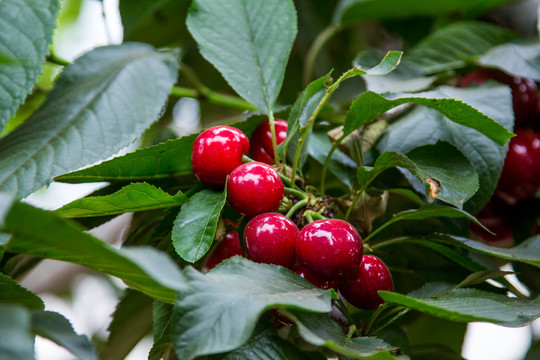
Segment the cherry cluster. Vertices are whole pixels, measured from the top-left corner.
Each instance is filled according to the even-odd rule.
[[[338,219],[320,219],[309,223],[301,229],[289,218],[277,212],[284,198],[285,188],[279,174],[270,164],[274,163],[274,150],[269,122],[264,122],[254,132],[251,138],[251,158],[256,161],[243,163],[244,157],[250,151],[250,141],[242,131],[228,126],[218,126],[205,130],[194,141],[192,156],[192,167],[195,175],[203,184],[217,189],[226,187],[229,206],[249,219],[244,229],[241,242],[237,230],[228,232],[207,261],[205,267],[209,270],[223,260],[232,256],[245,254],[251,261],[278,265],[289,268],[318,287],[339,290],[345,299],[355,306],[365,309],[375,309],[384,302],[377,293],[378,289],[393,291],[393,281],[390,272],[381,259],[372,255],[364,255],[362,240],[357,230],[348,222]],[[274,126],[278,145],[286,138],[288,122],[276,119]]]
[[[494,80],[509,86],[512,90],[513,106],[515,117],[515,131],[516,136],[511,139],[501,175],[493,197],[477,216],[482,223],[496,233],[496,235],[490,235],[475,225],[471,225],[471,231],[479,238],[494,245],[507,246],[513,244],[513,232],[509,214],[515,211],[515,207],[534,199],[540,191],[540,116],[538,89],[536,83],[530,79],[514,77],[494,69],[482,69],[467,74],[461,81],[461,86],[466,86],[482,84],[488,80]],[[532,230],[534,234],[540,232],[540,220],[537,228]]]

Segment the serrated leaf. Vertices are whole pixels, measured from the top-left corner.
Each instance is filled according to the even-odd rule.
[[[10,204],[0,208],[0,232],[11,234],[11,240],[3,247],[6,251],[65,261],[85,266],[95,270],[121,278],[131,287],[151,296],[166,302],[174,302],[176,295],[176,290],[180,288],[184,281],[175,264],[164,254],[152,248],[137,247],[117,249],[85,232],[80,229],[73,223],[59,217],[51,212],[35,208],[27,204],[14,201],[12,196],[0,194],[0,204]]]
[[[354,359],[378,360],[395,359],[405,360],[409,358],[405,355],[400,355],[401,351],[394,347],[375,337],[358,337],[349,339],[337,323],[331,320],[327,315],[321,314],[313,314],[297,311],[290,311],[291,318],[298,326],[299,335],[306,341],[312,345],[325,347],[331,350]]]
[[[474,214],[482,208],[492,195],[498,180],[502,167],[507,149],[496,144],[485,137],[479,136],[476,130],[456,124],[434,110],[425,108],[416,108],[391,125],[385,132],[375,147],[381,152],[390,151],[406,153],[416,147],[435,143],[440,140],[446,141],[456,146],[476,169],[480,182],[480,187],[478,191],[466,204],[467,211]],[[472,89],[454,89],[452,96],[467,102],[477,109],[509,130],[513,129],[513,110],[511,94],[507,86],[498,86],[488,85]]]
[[[34,311],[31,315],[32,319],[31,321],[33,329],[35,333],[52,341],[68,350],[80,360],[96,360],[98,359],[93,346],[87,336],[76,334],[68,320],[58,313],[49,311]]]
[[[457,289],[442,295],[424,299],[417,299],[404,295],[396,293],[384,291],[379,291],[379,295],[387,302],[404,306],[439,317],[459,322],[486,321],[507,326],[523,326],[540,316],[540,298],[533,300],[521,300],[514,298],[509,298],[504,295],[491,293],[475,289]]]
[[[197,134],[194,134],[177,139],[171,140],[118,157],[112,159],[91,167],[59,176],[54,179],[55,181],[71,183],[98,182],[104,181],[115,182],[139,181],[143,180],[160,179],[192,175],[191,162],[191,153],[193,144]]]
[[[42,71],[42,67],[49,50],[58,10],[58,0],[5,0],[0,2],[0,56],[0,78],[2,79],[0,87],[0,133],[11,116],[15,114],[18,107],[23,103],[26,96],[31,90],[39,75]]]
[[[434,32],[419,43],[408,52],[404,62],[414,65],[422,69],[426,73],[431,73],[449,70],[464,67],[467,63],[472,61],[475,57],[480,56],[493,47],[517,38],[517,34],[511,32],[505,29],[483,22],[468,22],[453,23]]]
[[[21,305],[28,309],[35,310],[44,310],[44,304],[41,298],[34,293],[28,290],[20,285],[14,280],[10,277],[6,275],[0,273],[0,304],[5,303],[13,303]]]
[[[279,266],[255,263],[240,257],[234,257],[223,262],[205,275],[190,267],[185,268],[184,275],[188,281],[187,288],[183,291],[176,304],[173,328],[173,340],[177,356],[184,360],[190,360],[200,355],[220,353],[235,349],[248,341],[261,314],[273,307],[292,307],[314,312],[329,312],[331,308],[331,292],[316,288],[310,283],[289,270]]]
[[[404,52],[398,51],[388,51],[382,60],[376,65],[370,68],[357,64],[351,69],[344,73],[340,78],[341,82],[342,81],[353,76],[365,75],[372,76],[377,76],[386,75],[394,70],[398,66],[401,61],[402,56]]]
[[[512,0],[459,0],[436,2],[428,0],[403,0],[397,3],[393,0],[341,0],[336,9],[333,18],[333,22],[345,25],[349,25],[356,22],[367,20],[381,19],[402,18],[416,16],[434,16],[438,15],[462,13],[470,11],[480,14],[491,8]]]
[[[137,344],[148,332],[152,326],[152,307],[153,299],[139,292],[127,289],[119,303],[118,303],[112,316],[112,320],[108,328],[109,336],[103,350],[100,352],[100,360],[121,360],[125,358]]]
[[[180,206],[185,202],[186,198],[181,192],[174,196],[168,194],[159,188],[146,183],[131,183],[111,195],[91,197],[76,200],[56,210],[55,213],[64,218],[74,218],[104,216],[120,214],[128,212],[145,211]]]
[[[540,81],[540,43],[536,42],[525,43],[513,43],[503,44],[493,48],[481,56],[478,60],[479,64],[486,67],[495,67],[515,76],[530,78],[536,81]]]
[[[191,197],[182,207],[174,223],[172,231],[172,243],[177,253],[185,260],[192,263],[197,261],[203,257],[209,249],[215,236],[216,231],[221,212],[225,204],[227,197],[226,191],[221,192],[217,192],[210,190],[202,190]]]
[[[24,123],[0,141],[0,190],[24,197],[50,182],[53,177],[109,157],[140,136],[146,128],[156,120],[175,80],[178,67],[178,51],[158,52],[146,44],[127,43],[122,45],[98,48],[86,54],[64,70],[44,104]]]
[[[411,103],[421,105],[435,109],[453,121],[461,125],[474,129],[483,134],[501,146],[505,145],[513,135],[504,127],[492,119],[462,100],[467,94],[467,89],[458,89],[446,86],[441,86],[434,90],[412,94],[394,94],[382,95],[369,91],[365,92],[356,99],[352,104],[348,112],[345,120],[343,132],[345,136],[372,119],[393,108],[406,103]]]
[[[274,104],[281,89],[286,65],[297,31],[296,11],[291,0],[270,0],[251,2],[240,0],[232,0],[225,2],[217,0],[194,0],[190,9],[186,22],[190,32],[197,42],[202,55],[217,68],[235,91],[242,97],[268,114],[272,112]]]
[[[0,304],[0,329],[0,337],[3,341],[0,341],[0,359],[34,360],[34,335],[31,330],[31,317],[29,311],[20,306],[11,304]]]

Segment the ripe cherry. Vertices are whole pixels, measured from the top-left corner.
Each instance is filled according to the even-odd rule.
[[[472,237],[480,240],[492,246],[507,247],[514,243],[512,226],[508,215],[512,209],[511,207],[495,197],[493,197],[475,217],[486,227],[490,230],[495,233],[495,235],[491,234],[472,221],[469,226]]]
[[[326,280],[342,280],[352,276],[361,261],[363,251],[361,238],[358,232],[352,225],[345,221],[337,219],[327,219],[313,222],[305,226],[301,231],[298,237],[296,245],[296,252],[299,263],[309,269],[322,278]]]
[[[384,302],[381,297],[376,293],[380,290],[394,291],[392,276],[389,270],[381,259],[372,255],[363,255],[361,264],[357,268],[352,278],[339,283],[340,292],[347,301],[357,307],[363,309],[376,309]]]
[[[284,186],[277,172],[270,166],[266,164],[258,162],[246,163],[238,167],[230,174],[227,186],[228,199],[231,206],[240,213],[248,217],[253,217],[260,214],[268,212],[272,212],[278,209],[284,196]]]
[[[196,139],[193,145],[191,162],[194,174],[205,185],[216,188],[221,188],[225,185],[226,177],[237,167],[242,164],[242,156],[247,154],[249,150],[249,141],[246,135],[241,131],[235,128],[228,126],[217,126],[203,131]]]
[[[224,260],[236,255],[242,256],[243,254],[240,242],[239,235],[237,231],[232,231],[227,233],[221,242],[217,246],[207,261],[204,267],[205,269],[209,270],[213,268]]]
[[[530,130],[517,130],[515,137],[511,139],[503,168],[495,194],[507,203],[512,205],[519,201],[531,198],[540,190],[540,134]]]
[[[330,281],[322,279],[319,275],[316,274],[312,271],[304,266],[297,264],[291,269],[298,275],[307,280],[317,287],[327,289],[333,288],[334,289],[338,289],[338,283],[334,281]]]
[[[247,258],[256,262],[280,265],[286,267],[290,267],[296,262],[295,251],[296,241],[299,231],[296,225],[289,219],[281,214],[273,213],[266,213],[257,216],[249,221],[244,231],[244,241]]]
[[[274,151],[272,141],[272,136],[269,121],[265,122],[261,123],[253,133],[251,137],[251,158],[257,161],[269,164],[274,164]],[[276,135],[276,141],[278,145],[285,140],[287,133],[287,128],[288,124],[286,120],[275,119],[274,124]]]

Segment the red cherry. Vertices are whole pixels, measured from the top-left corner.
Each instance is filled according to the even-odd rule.
[[[495,192],[497,196],[506,202],[512,205],[519,201],[531,198],[540,190],[540,134],[530,130],[517,130],[515,137],[511,139],[500,179]]]
[[[240,213],[248,217],[253,217],[260,214],[268,212],[272,212],[278,209],[284,196],[284,186],[277,172],[270,166],[266,164],[258,162],[253,162],[244,164],[238,167],[230,174],[227,186],[228,199],[231,206]]]
[[[371,255],[363,255],[361,264],[356,270],[353,278],[343,281],[339,283],[340,292],[347,301],[357,307],[363,309],[368,309],[372,310],[376,309],[384,302],[381,297],[376,292],[380,290],[392,291],[394,290],[392,277],[390,272],[382,260],[375,256]]]
[[[296,239],[298,235],[299,231],[296,225],[289,219],[281,214],[273,213],[266,213],[257,216],[248,222],[244,231],[244,241],[246,252],[248,259],[258,262],[279,265],[286,267],[290,267],[296,262],[295,250]]]
[[[253,133],[251,137],[252,148],[251,149],[251,158],[257,161],[272,164],[274,163],[274,151],[272,142],[272,138],[269,121],[261,123]],[[287,121],[279,119],[275,119],[274,124],[276,135],[276,141],[278,145],[285,140],[287,133],[287,128],[288,124]]]
[[[469,227],[472,237],[480,240],[492,246],[507,247],[514,243],[512,226],[508,217],[509,210],[510,212],[512,208],[496,198],[492,198],[476,216],[479,221],[490,230],[496,234],[494,235],[489,233],[474,222],[470,223]]]
[[[304,266],[297,264],[291,269],[298,275],[307,280],[317,287],[327,289],[333,288],[334,289],[338,289],[338,283],[333,281],[328,281],[323,279],[312,271]]]
[[[342,280],[352,276],[361,261],[363,251],[361,238],[358,232],[352,225],[345,221],[337,219],[327,219],[313,222],[305,226],[301,231],[298,237],[296,245],[296,252],[299,263],[303,265],[321,277],[326,280]]]
[[[191,162],[194,174],[205,185],[216,188],[221,188],[225,185],[226,177],[237,167],[242,164],[242,156],[247,154],[249,150],[249,141],[246,135],[241,131],[235,128],[228,126],[217,126],[203,131],[196,139],[193,145]]]
[[[217,246],[207,261],[205,265],[205,269],[209,270],[213,268],[224,260],[236,255],[243,255],[242,249],[240,244],[239,235],[237,231],[233,231],[226,234],[224,238]]]

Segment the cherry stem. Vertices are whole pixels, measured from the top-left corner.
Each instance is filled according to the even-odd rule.
[[[308,210],[304,212],[304,216],[308,221],[310,223],[315,221],[314,218],[317,220],[322,220],[326,219],[323,215],[319,214],[319,213],[312,210]]]
[[[354,207],[360,198],[364,193],[364,190],[361,190],[357,192],[346,213],[344,220],[347,221],[348,221],[350,214],[351,214]]]
[[[290,219],[294,214],[297,210],[304,206],[308,203],[308,199],[306,198],[304,199],[299,201],[291,207],[285,216],[286,217]]]
[[[269,121],[269,125],[271,133],[271,137],[273,150],[273,153],[275,161],[275,164],[278,168],[280,165],[280,160],[277,147],[277,138],[275,128],[275,121],[274,116],[272,111],[269,111],[268,115]]]
[[[363,330],[364,335],[369,334],[372,328],[375,321],[380,315],[388,306],[387,304],[382,304],[384,305],[379,306],[375,312],[374,312],[369,321],[364,331]]]
[[[338,147],[341,142],[345,137],[343,135],[335,141],[330,150],[324,162],[321,174],[320,191],[321,196],[325,196],[325,183],[327,171],[331,158],[333,154]]]
[[[305,192],[295,189],[287,187],[284,188],[285,192],[286,193],[295,195],[297,198],[303,200],[308,198],[307,194]]]

